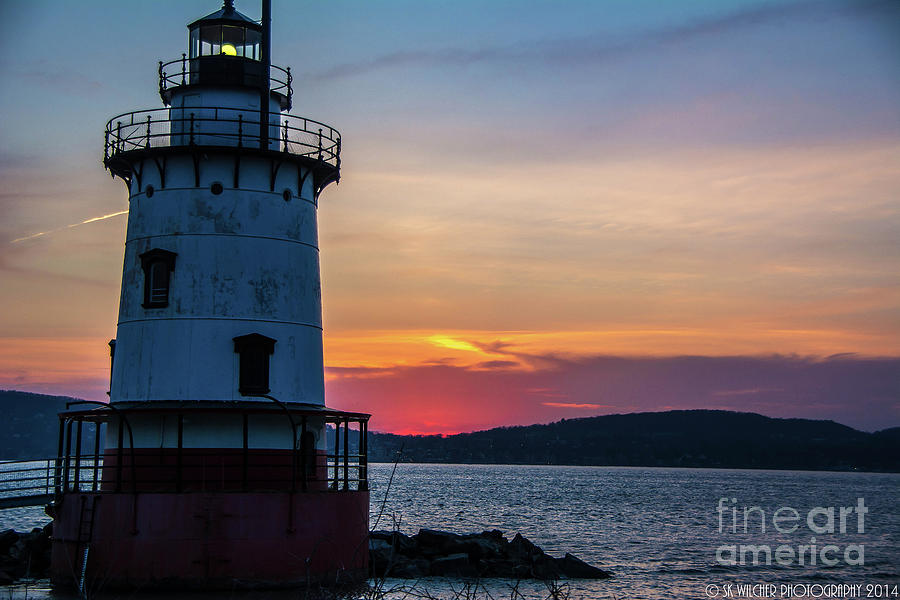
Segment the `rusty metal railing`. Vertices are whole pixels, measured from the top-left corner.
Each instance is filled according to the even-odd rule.
[[[128,112],[114,117],[107,123],[105,131],[104,158],[108,161],[123,153],[154,148],[183,146],[258,147],[260,143],[260,123],[258,111],[223,107],[173,107],[169,108]],[[273,116],[269,123],[268,150],[311,158],[335,167],[340,168],[341,135],[337,130],[323,123],[307,118],[284,114]]]
[[[56,458],[43,459],[6,461],[0,461],[0,509],[47,504],[54,494],[56,466]]]
[[[158,69],[159,77],[159,87],[160,95],[166,97],[166,92],[175,88],[194,84],[200,71],[198,61],[206,57],[187,58],[187,54],[183,53],[181,58],[166,62],[160,61]],[[290,68],[283,68],[276,65],[270,65],[269,79],[271,92],[285,96],[289,105],[292,97],[292,84],[293,78]],[[260,62],[247,60],[249,65],[258,65],[262,68]],[[253,84],[253,81],[247,81],[246,84]]]

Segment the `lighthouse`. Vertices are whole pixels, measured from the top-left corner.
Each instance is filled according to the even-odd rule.
[[[188,25],[188,50],[174,60],[159,63],[158,80],[162,108],[126,112],[109,120],[105,132],[104,166],[127,186],[129,208],[116,339],[110,342],[111,368],[109,403],[75,405],[61,415],[55,487],[52,569],[53,582],[91,589],[106,587],[185,587],[218,588],[280,586],[311,582],[351,582],[366,576],[368,553],[367,414],[336,411],[325,406],[317,208],[324,189],[341,177],[341,137],[333,127],[293,113],[293,78],[290,69],[270,64],[270,7],[264,0],[261,23],[248,18],[226,0],[222,8]]]

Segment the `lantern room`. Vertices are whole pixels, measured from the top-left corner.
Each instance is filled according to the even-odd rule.
[[[178,90],[189,92],[189,87],[242,88],[258,89],[265,84],[266,75],[262,52],[263,33],[261,25],[235,9],[232,0],[226,0],[221,9],[189,24],[189,48],[182,58],[159,64],[160,86],[160,95],[165,105],[173,105],[173,94]],[[269,78],[272,98],[281,110],[289,110],[291,106],[291,71],[271,64]]]
[[[189,55],[190,59],[202,57],[218,57],[222,56],[243,58],[257,61],[261,60],[260,49],[262,34],[261,25],[235,10],[231,1],[227,1],[221,9],[188,25],[190,36]]]

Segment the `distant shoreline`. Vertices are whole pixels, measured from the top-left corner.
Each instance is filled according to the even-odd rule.
[[[710,467],[639,465],[606,465],[572,464],[544,464],[522,463],[451,462],[431,461],[410,461],[400,460],[399,465],[434,465],[457,466],[476,466],[545,467],[554,468],[558,467],[575,468],[622,469],[646,469],[669,470],[702,471],[742,471],[765,472],[828,473],[839,474],[843,473],[866,474],[900,475],[900,470],[884,471],[869,471],[854,469],[803,469],[781,468],[729,467]],[[393,465],[395,461],[371,460],[368,464]]]

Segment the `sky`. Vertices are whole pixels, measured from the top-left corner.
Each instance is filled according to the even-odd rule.
[[[575,0],[312,2],[273,0],[273,63],[294,71],[294,113],[328,123],[343,134],[342,180],[324,192],[319,209],[328,406],[373,413],[371,429],[404,433],[446,433],[614,413],[691,408],[725,408],[782,417],[830,419],[869,431],[900,425],[900,4],[894,0],[600,1]],[[107,341],[115,336],[127,207],[127,191],[102,169],[102,131],[108,119],[123,112],[158,107],[156,61],[177,59],[187,48],[186,24],[220,7],[214,0],[35,2],[4,2],[0,41],[0,387],[105,400],[109,363]],[[260,3],[237,0],[236,9],[259,19]]]

